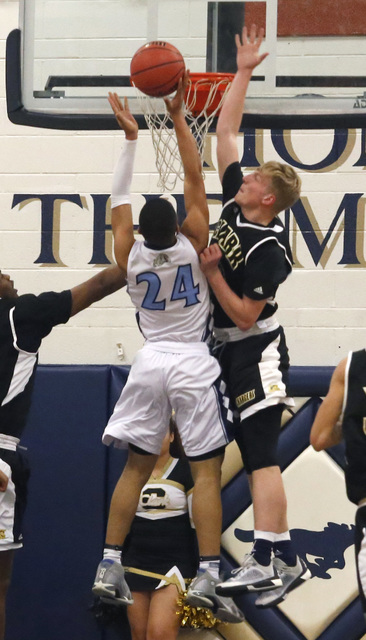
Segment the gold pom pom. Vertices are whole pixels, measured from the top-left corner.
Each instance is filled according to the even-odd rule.
[[[192,629],[215,628],[223,622],[214,617],[212,611],[206,608],[197,607],[197,608],[190,606],[185,600],[187,592],[183,592],[178,599],[178,609],[177,614],[180,618],[180,626],[184,628]]]

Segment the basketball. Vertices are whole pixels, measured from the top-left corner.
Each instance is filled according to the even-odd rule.
[[[140,91],[149,96],[156,97],[163,97],[168,95],[173,92],[177,88],[179,80],[184,74],[185,70],[185,64],[181,53],[176,47],[167,42],[161,41],[153,41],[140,47],[134,55],[131,61],[130,70],[131,81]]]

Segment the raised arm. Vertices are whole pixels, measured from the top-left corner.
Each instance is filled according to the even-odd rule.
[[[340,420],[343,404],[345,384],[345,376],[347,357],[339,363],[333,374],[328,392],[317,412],[310,434],[310,442],[316,451],[320,451],[340,443],[342,439],[342,432]]]
[[[112,228],[114,239],[114,248],[116,261],[122,270],[127,271],[127,264],[129,253],[135,240],[134,235],[130,193],[130,189],[133,173],[133,168],[138,135],[138,126],[136,121],[130,112],[127,98],[124,99],[124,106],[116,93],[109,93],[108,99],[119,125],[125,131],[125,141],[119,159],[115,168],[113,177],[111,198],[112,210]]]
[[[217,154],[219,175],[221,182],[225,171],[228,166],[239,159],[237,144],[237,135],[240,128],[248,85],[254,68],[260,64],[268,54],[267,53],[259,54],[259,49],[263,40],[264,30],[262,27],[258,32],[256,26],[252,25],[249,35],[245,26],[240,37],[237,33],[235,39],[237,50],[237,71],[231,86],[226,97],[219,116],[216,130],[217,138]]]
[[[185,207],[187,215],[181,227],[181,231],[192,243],[198,254],[207,246],[209,233],[209,213],[203,179],[201,161],[196,143],[186,121],[182,107],[183,103],[185,90],[188,80],[188,71],[184,79],[180,81],[176,94],[172,100],[165,99],[166,106],[172,118],[177,138],[178,146],[184,170],[184,195]]]

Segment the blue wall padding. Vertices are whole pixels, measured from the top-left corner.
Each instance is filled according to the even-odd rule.
[[[32,470],[29,488],[29,501],[25,520],[26,533],[24,550],[17,552],[9,601],[7,640],[95,640],[112,636],[101,631],[88,609],[93,602],[91,587],[102,552],[106,525],[108,475],[108,449],[101,444],[101,436],[110,413],[111,366],[39,366],[37,373],[32,406],[22,444],[27,447]],[[127,629],[124,638],[130,638]]]
[[[329,626],[316,640],[360,640],[365,637],[365,620],[359,598],[356,598],[342,613],[342,615],[336,618]]]
[[[294,366],[290,368],[289,383],[289,395],[294,396],[299,396],[304,397],[317,395],[322,396],[326,395],[334,368],[329,366],[320,367],[310,366],[304,367]]]
[[[108,464],[106,482],[106,499],[108,506],[110,501],[115,485],[122,471],[127,458],[127,451],[118,449],[114,447],[108,447],[107,450],[108,460]],[[111,367],[110,374],[110,383],[108,405],[108,418],[113,412],[114,407],[128,376],[129,371],[129,367]]]
[[[32,470],[29,488],[29,500],[25,518],[25,545],[23,550],[16,552],[13,579],[8,599],[8,623],[6,640],[131,640],[126,617],[105,626],[101,625],[89,610],[93,602],[91,588],[103,547],[110,497],[126,460],[126,452],[106,447],[101,442],[102,433],[128,375],[129,367],[97,366],[43,366],[37,370],[33,401],[22,445],[27,447]],[[333,367],[293,367],[290,371],[291,395],[310,398],[282,431],[279,446],[280,463],[283,469],[308,446],[310,427],[321,398],[327,391]],[[248,620],[265,640],[299,640],[303,638],[279,609],[260,611],[254,605],[255,596],[248,595],[237,599]],[[246,475],[243,470],[223,489],[224,529],[251,503]],[[351,627],[356,632],[346,640],[356,640],[365,629],[358,599],[321,635],[321,640],[344,640]],[[223,552],[223,570],[231,570],[235,562]],[[338,462],[342,460],[343,448],[335,448],[333,454]]]

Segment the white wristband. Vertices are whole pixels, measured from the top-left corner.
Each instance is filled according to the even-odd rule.
[[[125,140],[121,153],[114,171],[111,196],[111,204],[112,208],[121,205],[131,203],[130,190],[133,174],[134,161],[137,143],[137,139],[135,140]]]

